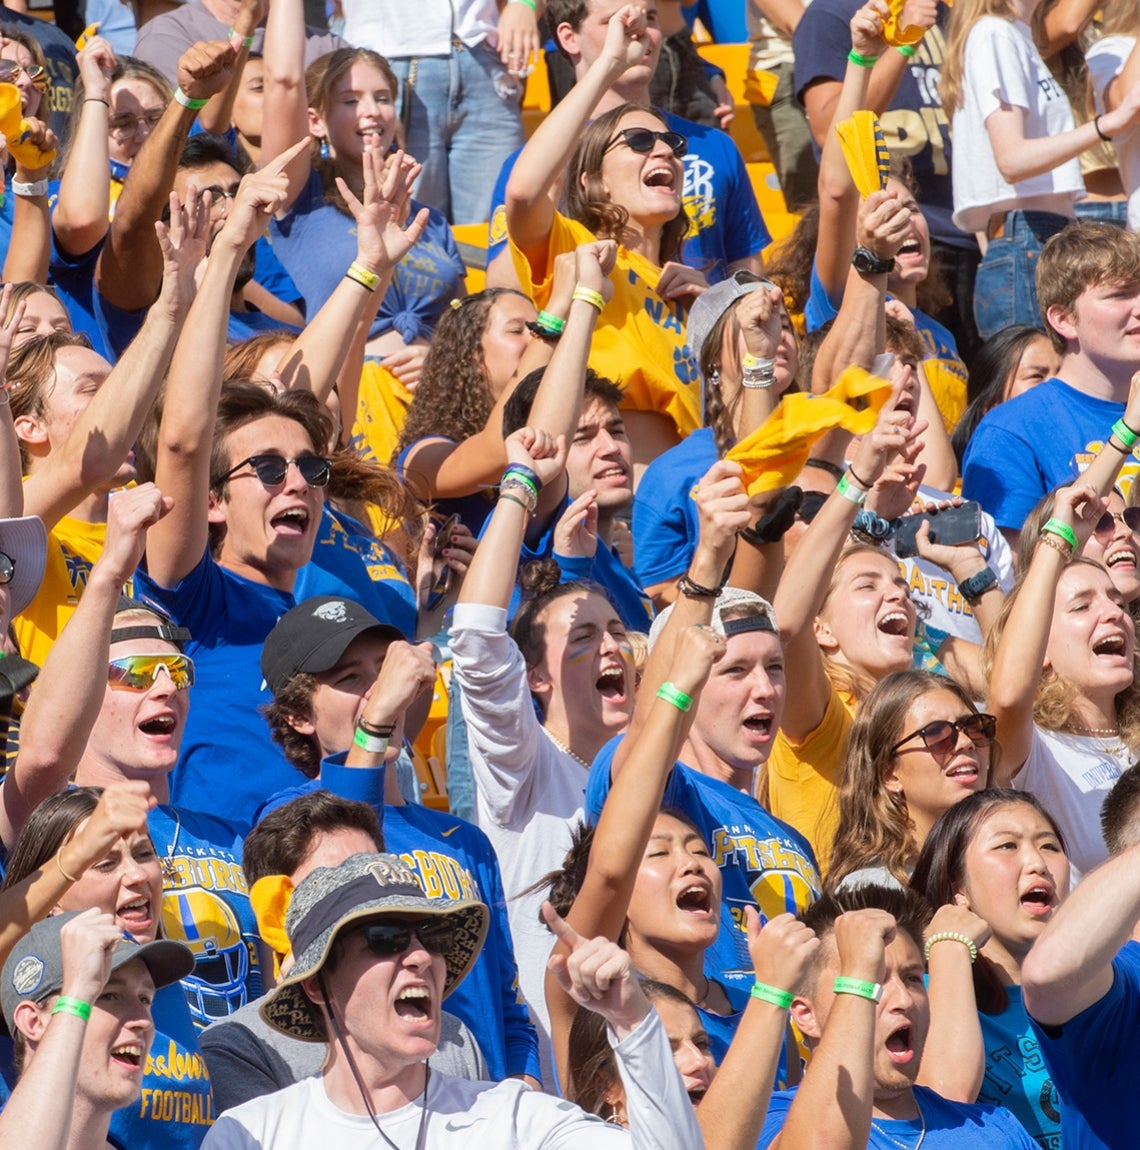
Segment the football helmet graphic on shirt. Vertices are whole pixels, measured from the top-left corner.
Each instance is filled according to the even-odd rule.
[[[246,980],[249,974],[249,953],[236,915],[221,897],[200,887],[163,893],[161,913],[164,936],[189,946],[195,957],[195,970],[180,983],[187,996],[192,1016],[197,1024],[204,1026],[235,1011],[247,1002]]]

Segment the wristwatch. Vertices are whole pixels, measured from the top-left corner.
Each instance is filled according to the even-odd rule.
[[[852,258],[852,265],[860,274],[871,275],[887,274],[895,269],[895,259],[891,257],[884,259],[877,256],[869,249],[859,245],[854,250]]]

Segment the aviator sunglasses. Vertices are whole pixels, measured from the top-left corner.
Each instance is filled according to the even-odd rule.
[[[951,753],[957,745],[959,731],[964,732],[977,747],[987,746],[995,737],[996,717],[982,712],[964,716],[956,721],[936,720],[908,735],[892,746],[889,753],[893,755],[908,742],[920,738],[926,750],[936,755]]]
[[[330,481],[332,462],[327,458],[314,455],[288,459],[274,453],[248,457],[231,468],[222,478],[223,482],[229,479],[247,465],[251,467],[259,480],[266,487],[274,487],[282,485],[285,481],[289,463],[295,464],[306,484],[312,487],[326,487]]]
[[[434,955],[443,955],[448,952],[454,937],[454,929],[446,920],[425,919],[414,922],[382,921],[368,923],[361,929],[369,950],[378,957],[394,957],[402,954],[409,948],[413,934],[417,937],[425,950]]]
[[[185,690],[194,685],[194,664],[190,657],[183,654],[163,654],[159,655],[136,655],[110,660],[108,668],[108,683],[111,689],[144,692],[150,690],[162,671],[167,674],[176,690]]]
[[[1140,507],[1127,507],[1120,513],[1106,511],[1097,522],[1094,528],[1094,534],[1099,537],[1105,538],[1110,536],[1114,533],[1117,522],[1123,522],[1129,530],[1135,532],[1140,531]]]
[[[26,67],[13,60],[0,60],[0,83],[15,83],[21,71],[27,75],[34,88],[41,93],[46,91],[49,82],[46,69],[42,66],[33,64]]]
[[[615,137],[610,141],[605,150],[607,153],[616,146],[623,143],[633,151],[640,154],[649,154],[653,149],[657,140],[663,142],[677,158],[683,158],[688,149],[688,141],[684,135],[670,130],[656,131],[641,127],[631,127],[619,130]]]

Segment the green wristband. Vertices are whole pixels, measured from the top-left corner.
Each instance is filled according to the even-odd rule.
[[[879,58],[878,56],[865,56],[858,53],[852,49],[848,54],[847,58],[849,62],[863,68],[873,68]]]
[[[1074,554],[1079,548],[1079,542],[1073,528],[1059,519],[1050,517],[1040,529],[1040,534],[1054,534],[1068,543]]]
[[[206,99],[198,99],[187,96],[180,87],[175,89],[173,97],[175,102],[188,109],[197,111],[206,106],[209,101]]]
[[[1140,433],[1135,432],[1124,423],[1123,419],[1119,419],[1113,426],[1111,431],[1127,449],[1131,450],[1138,440],[1140,440]]]
[[[903,56],[909,59],[914,57],[917,52],[917,45],[911,44],[907,45],[896,45],[896,50]]]
[[[60,995],[57,1000],[52,1010],[52,1015],[63,1013],[74,1015],[85,1022],[89,1020],[92,1012],[92,1006],[77,998]]]
[[[835,979],[832,991],[836,994],[846,994],[864,998],[877,1004],[881,1000],[883,992],[882,984],[841,976]]]
[[[389,738],[373,736],[358,726],[354,734],[354,745],[369,753],[376,754],[384,754],[389,748]]]
[[[683,712],[688,712],[692,706],[692,697],[679,690],[673,683],[667,681],[661,684],[657,692],[657,697],[671,704]]]
[[[566,320],[545,310],[541,310],[538,314],[537,319],[537,323],[546,330],[560,334],[564,331],[566,324]]]
[[[770,985],[757,981],[751,989],[751,997],[765,1002],[784,1010],[789,1009],[794,997],[792,992],[784,991]]]
[[[835,494],[857,506],[862,506],[866,500],[869,491],[857,487],[851,483],[846,471],[840,478],[835,490]]]
[[[537,6],[535,0],[508,0],[508,2],[515,3],[523,3],[533,11],[537,13]]]

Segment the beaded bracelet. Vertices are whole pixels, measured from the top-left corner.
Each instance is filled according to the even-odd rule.
[[[931,935],[926,941],[924,947],[924,960],[929,964],[931,950],[934,944],[943,941],[956,941],[966,946],[969,952],[971,964],[975,962],[978,956],[978,949],[974,941],[968,936],[962,933],[953,931],[942,931]]]
[[[1121,418],[1115,422],[1111,430],[1111,434],[1116,436],[1129,452],[1140,438],[1140,433],[1133,431]]]
[[[775,359],[757,357],[746,353],[741,359],[742,373],[742,387],[749,389],[768,389],[775,383]]]
[[[502,478],[500,482],[500,488],[512,487],[519,485],[524,486],[531,496],[537,499],[539,493],[537,485],[524,475],[519,474],[511,471],[507,471]]]
[[[863,68],[873,68],[879,58],[878,56],[867,56],[859,54],[852,49],[849,52],[847,58],[849,62]]]
[[[372,736],[358,725],[355,730],[353,739],[354,745],[368,753],[377,754],[384,754],[388,749],[390,742],[389,738]]]
[[[529,486],[522,479],[510,479],[503,482],[500,486],[500,499],[505,498],[524,507],[529,515],[534,515],[537,508],[537,497]]]
[[[577,285],[574,290],[572,296],[572,300],[583,302],[591,305],[600,313],[605,310],[606,302],[604,296],[599,292],[582,285]]]
[[[80,999],[74,997],[61,995],[57,999],[51,1011],[52,1015],[63,1013],[74,1015],[85,1022],[89,1021],[92,1011],[92,1006]]]
[[[794,999],[793,992],[784,991],[770,985],[757,981],[751,989],[750,993],[752,997],[770,1004],[784,1010],[789,1009]]]
[[[658,688],[657,697],[669,703],[682,712],[688,712],[692,706],[692,697],[681,691],[671,682],[666,681]]]
[[[836,994],[846,994],[864,998],[876,1004],[881,1001],[883,993],[883,986],[877,983],[841,976],[835,979],[832,991]]]
[[[187,96],[179,86],[174,91],[173,99],[180,105],[191,110],[199,110],[207,105],[209,99],[198,99]]]
[[[503,478],[513,473],[527,479],[533,486],[537,494],[542,489],[542,483],[536,472],[531,468],[521,464],[515,463],[509,463],[505,471]]]
[[[345,273],[345,277],[359,284],[371,292],[375,291],[381,280],[381,276],[354,259]]]
[[[1071,550],[1070,554],[1075,553],[1079,547],[1079,542],[1073,528],[1059,519],[1050,517],[1040,529],[1042,535],[1048,534],[1058,536],[1068,544]]]

